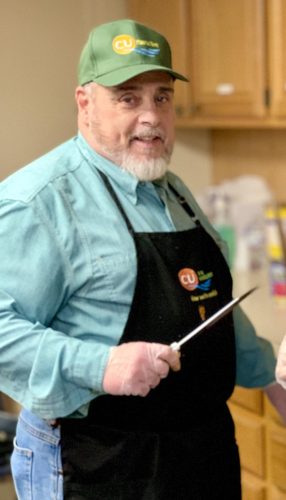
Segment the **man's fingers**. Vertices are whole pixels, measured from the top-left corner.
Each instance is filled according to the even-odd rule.
[[[181,365],[180,356],[181,356],[179,351],[174,351],[175,357],[173,364],[171,365],[171,369],[176,372],[176,371],[180,371],[181,367]]]
[[[163,346],[160,351],[158,351],[157,357],[158,361],[159,359],[165,362],[168,366],[168,368],[170,368],[174,371],[178,371],[181,369],[180,354],[179,352],[174,350],[169,346]]]
[[[157,343],[148,343],[141,341],[114,346],[111,350],[105,370],[103,381],[103,388],[105,392],[114,395],[135,395],[146,396],[148,392],[159,384],[160,380],[167,377],[170,369],[176,371],[180,370],[180,360],[179,353],[173,350],[170,346]]]

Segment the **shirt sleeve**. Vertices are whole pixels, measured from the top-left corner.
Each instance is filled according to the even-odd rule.
[[[235,328],[236,346],[236,384],[248,388],[259,387],[263,387],[275,381],[275,372],[276,360],[273,348],[269,341],[256,335],[254,327],[242,309],[238,305],[233,312]]]
[[[95,346],[52,328],[53,319],[71,298],[78,284],[74,279],[73,270],[64,251],[60,237],[41,213],[29,204],[11,200],[0,203],[0,334],[1,368],[0,390],[7,394],[22,405],[44,418],[54,418],[70,414],[102,392],[101,382],[108,354],[107,347],[99,344]]]

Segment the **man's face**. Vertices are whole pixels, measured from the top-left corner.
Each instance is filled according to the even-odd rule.
[[[84,123],[78,122],[84,126],[79,128],[92,147],[99,153],[123,168],[131,172],[141,180],[152,180],[162,176],[165,172],[173,150],[174,136],[173,80],[166,72],[156,71],[142,74],[118,86],[112,87],[105,87],[92,83],[85,90],[89,96],[85,110]]]

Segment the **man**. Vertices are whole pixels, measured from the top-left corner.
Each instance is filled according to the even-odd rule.
[[[226,404],[236,383],[249,387],[263,387],[285,416],[285,402],[274,380],[275,359],[269,343],[257,337],[251,324],[239,308],[182,348],[181,356],[169,346],[187,333],[231,299],[232,291],[231,277],[222,250],[223,244],[182,182],[167,170],[174,142],[174,79],[187,80],[172,69],[169,44],[159,33],[130,20],[122,20],[97,27],[90,35],[79,63],[79,86],[76,91],[79,135],[10,177],[1,186],[0,225],[1,244],[0,267],[0,307],[1,389],[22,405],[12,459],[14,481],[19,499],[37,498],[122,500],[185,499],[240,499],[239,461],[232,420]]]

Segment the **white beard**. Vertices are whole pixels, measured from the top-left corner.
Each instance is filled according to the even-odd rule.
[[[152,181],[163,177],[167,170],[169,165],[172,153],[172,145],[165,151],[161,157],[157,158],[138,158],[138,156],[133,154],[126,150],[119,149],[113,150],[106,143],[106,138],[101,134],[96,121],[92,122],[92,130],[95,137],[97,137],[97,144],[100,146],[99,153],[106,157],[122,169],[130,173],[141,181]],[[130,139],[133,137],[150,138],[157,136],[163,138],[163,134],[157,129],[153,129],[146,132],[145,130],[136,134],[134,133]]]
[[[168,169],[169,159],[166,155],[162,157],[154,159],[155,158],[143,159],[139,160],[132,155],[127,153],[128,154],[124,154],[120,166],[121,168],[135,176],[135,177],[141,181],[152,181],[163,177],[167,170]]]

